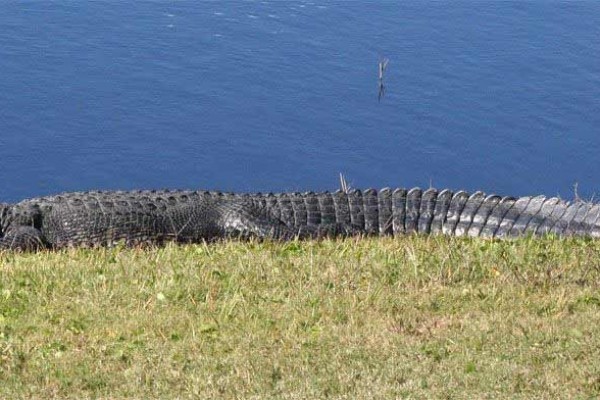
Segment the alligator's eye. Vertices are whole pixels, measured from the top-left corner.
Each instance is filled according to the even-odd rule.
[[[78,198],[71,199],[70,204],[70,205],[77,206],[81,206],[83,205],[83,201],[79,198]]]

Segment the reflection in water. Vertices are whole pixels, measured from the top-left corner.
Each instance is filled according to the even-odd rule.
[[[385,58],[381,58],[378,65],[379,77],[379,84],[378,101],[380,102],[383,97],[385,93],[384,78],[384,73],[389,61],[389,59]]]

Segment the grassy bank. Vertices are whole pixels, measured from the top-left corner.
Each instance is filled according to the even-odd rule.
[[[592,398],[600,393],[600,241],[544,239],[501,242],[446,238],[411,237],[405,238],[283,243],[226,243],[141,250],[137,249],[80,250],[34,254],[0,254],[0,398],[324,398]]]

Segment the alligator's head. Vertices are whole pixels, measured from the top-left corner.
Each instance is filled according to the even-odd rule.
[[[10,208],[10,205],[5,203],[0,203],[0,237],[4,236],[5,231],[8,226],[8,212]]]

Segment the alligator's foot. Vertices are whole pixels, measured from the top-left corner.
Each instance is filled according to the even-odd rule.
[[[36,251],[48,247],[41,232],[36,228],[29,226],[18,226],[16,227],[11,227],[0,240],[0,250]]]

